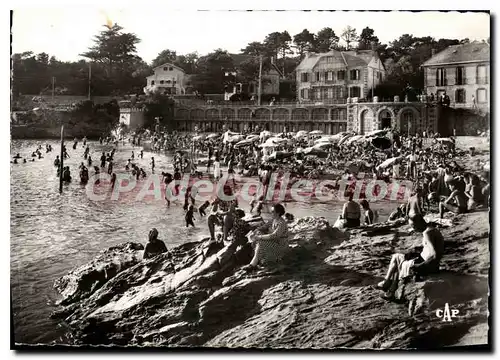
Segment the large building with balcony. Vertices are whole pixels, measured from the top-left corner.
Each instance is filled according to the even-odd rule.
[[[488,108],[489,104],[490,92],[490,45],[486,43],[474,42],[470,43],[451,46],[440,52],[434,55],[428,60],[422,64],[424,71],[424,79],[425,91],[427,95],[433,94],[438,97],[446,93],[450,98],[450,105],[453,107],[462,107],[471,108],[476,106]]]
[[[339,51],[333,50],[327,53],[307,53],[296,69],[297,98],[300,103],[342,103],[348,98],[364,98],[371,97],[371,90],[385,79],[385,68],[376,51],[372,50],[346,51]]]
[[[182,68],[179,67],[170,63],[166,63],[153,68],[154,74],[147,77],[147,84],[144,90],[146,94],[157,91],[172,95],[183,95],[189,92],[189,77]]]

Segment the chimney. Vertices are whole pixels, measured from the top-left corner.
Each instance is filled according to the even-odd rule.
[[[433,48],[431,50],[431,56],[434,56],[436,54],[436,50],[437,49]]]

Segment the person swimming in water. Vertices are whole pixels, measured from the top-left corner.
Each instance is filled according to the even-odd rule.
[[[90,155],[90,153],[87,160],[88,160],[88,165],[89,167],[92,166],[92,159]]]
[[[101,163],[101,168],[104,168],[105,166],[106,160],[106,156],[105,152],[102,152],[101,159],[100,157]]]
[[[97,181],[96,179],[95,184],[100,184],[100,180],[98,176],[99,176],[100,172],[100,168],[98,166],[94,166],[95,176],[97,177]]]
[[[142,151],[141,149],[140,154],[141,159],[143,159],[143,149]]]
[[[56,159],[54,161],[54,165],[55,167],[59,167],[60,165],[60,161],[59,156],[56,156]]]
[[[128,159],[127,163],[125,167],[125,170],[128,171],[129,171],[131,164],[131,159]]]
[[[134,151],[132,151],[131,158],[133,161],[135,157]]]
[[[113,170],[113,163],[114,162],[110,161],[108,167],[108,174],[111,174]]]
[[[71,178],[70,170],[68,166],[67,165],[64,169],[62,177],[64,182],[71,182],[72,176]]]
[[[117,177],[115,173],[112,173],[111,178],[111,189],[115,189],[114,188],[116,182],[116,179]]]
[[[186,227],[189,227],[190,224],[193,227],[195,227],[194,222],[194,207],[193,205],[189,205],[188,209],[185,215],[186,225]]]
[[[206,201],[202,204],[203,205],[199,207],[198,211],[200,216],[206,216],[205,210],[210,206],[210,202],[208,200]]]

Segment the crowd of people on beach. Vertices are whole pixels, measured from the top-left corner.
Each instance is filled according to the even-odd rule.
[[[85,184],[90,180],[89,169],[93,166],[94,174],[105,172],[111,176],[110,188],[115,186],[117,168],[140,180],[155,172],[157,163],[152,155],[147,169],[138,165],[135,160],[144,160],[144,149],[132,150],[126,164],[115,166],[114,157],[120,142],[135,146],[148,145],[151,152],[175,151],[171,164],[172,174],[162,167],[160,171],[164,184],[175,195],[184,194],[183,210],[186,227],[195,227],[196,216],[206,220],[210,242],[219,242],[235,249],[248,243],[252,243],[254,255],[251,261],[244,269],[251,272],[262,265],[279,263],[288,251],[288,224],[295,219],[280,202],[273,204],[256,194],[246,210],[240,208],[237,199],[225,201],[217,197],[196,204],[196,186],[181,188],[180,181],[184,173],[218,182],[225,175],[224,194],[229,195],[236,193],[238,184],[234,176],[258,177],[266,195],[273,173],[279,180],[287,173],[291,177],[290,185],[301,179],[331,179],[337,182],[331,191],[345,191],[346,201],[335,227],[347,229],[378,223],[378,213],[370,208],[369,198],[354,199],[352,188],[340,189],[339,181],[353,182],[364,178],[380,180],[390,183],[403,179],[413,181],[412,195],[406,204],[398,204],[387,221],[407,220],[414,230],[423,234],[422,253],[396,254],[392,257],[386,278],[374,288],[385,290],[385,298],[392,298],[401,278],[407,277],[411,269],[421,275],[438,270],[440,259],[444,253],[442,236],[435,224],[425,220],[424,216],[434,212],[442,219],[447,211],[460,214],[488,207],[490,190],[489,168],[478,162],[475,169],[464,169],[456,160],[476,155],[475,148],[457,149],[455,137],[441,138],[439,134],[422,133],[410,136],[386,129],[363,135],[347,132],[325,137],[320,131],[275,134],[265,131],[258,133],[241,134],[228,131],[222,134],[164,134],[148,132],[128,137],[100,137],[99,144],[114,144],[110,152],[102,151],[98,165],[94,165],[87,139],[82,139],[83,160],[79,166],[80,183]],[[152,228],[144,255],[145,259],[167,251],[167,247],[158,237],[158,230]],[[58,154],[53,163],[65,183],[72,180],[69,166],[60,169],[60,160]],[[40,144],[32,154],[32,161],[42,158]],[[263,222],[263,214],[268,208],[272,218],[269,222]],[[21,157],[18,153],[12,162],[17,164]],[[74,139],[73,150],[77,150],[79,141]],[[63,146],[63,157],[68,158],[69,154]],[[47,143],[46,153],[52,152],[52,147]],[[166,195],[167,206],[172,205]]]

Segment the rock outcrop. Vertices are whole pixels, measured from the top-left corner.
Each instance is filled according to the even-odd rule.
[[[413,233],[408,225],[401,222],[380,224],[344,232],[330,226],[324,218],[301,218],[290,225],[290,252],[282,266],[247,273],[240,267],[250,261],[252,250],[250,246],[239,247],[234,254],[228,246],[211,244],[207,241],[186,243],[154,258],[142,261],[136,259],[141,244],[131,244],[105,252],[92,262],[77,269],[56,282],[56,287],[62,293],[61,308],[53,315],[65,320],[74,343],[81,344],[279,348],[335,348],[339,347],[372,349],[403,348],[433,348],[443,346],[486,343],[488,327],[489,220],[486,211],[451,217],[441,230],[446,240],[441,272],[420,282],[407,284],[401,303],[387,302],[371,286],[381,280],[387,270],[391,254],[412,249],[421,244],[421,234]],[[452,322],[446,322],[436,316],[436,311],[447,304],[460,312]]]

